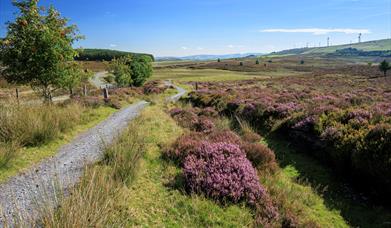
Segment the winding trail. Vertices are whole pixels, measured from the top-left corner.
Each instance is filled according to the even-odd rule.
[[[15,226],[19,222],[34,221],[38,219],[43,204],[47,206],[55,206],[56,200],[56,191],[65,192],[77,183],[83,172],[85,165],[92,164],[100,160],[104,150],[104,146],[111,143],[128,125],[128,123],[138,115],[149,103],[145,101],[142,101],[117,112],[101,123],[80,135],[70,143],[62,147],[54,157],[48,159],[33,167],[24,173],[13,177],[7,182],[0,186],[0,215],[0,227],[7,225]],[[169,101],[176,101],[187,92],[179,87],[173,86],[178,89],[178,94],[168,98]],[[18,220],[14,220],[14,216],[18,216]],[[165,83],[172,85],[169,81]]]

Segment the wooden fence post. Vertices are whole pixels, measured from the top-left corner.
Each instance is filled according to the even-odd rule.
[[[16,92],[16,96],[17,102],[19,105],[19,89],[17,88],[15,90]]]
[[[103,91],[103,95],[105,100],[109,99],[109,93],[107,88],[104,88]]]
[[[195,85],[195,89],[198,90],[198,82],[196,82]]]
[[[83,95],[86,96],[87,96],[87,87],[85,84],[83,87]]]

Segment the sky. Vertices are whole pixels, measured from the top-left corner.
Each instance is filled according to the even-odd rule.
[[[329,36],[331,45],[358,42],[358,33],[362,33],[362,41],[391,38],[391,0],[110,0],[41,0],[39,5],[46,6],[52,5],[59,10],[64,17],[69,18],[71,24],[76,24],[85,39],[75,44],[76,47],[91,48],[102,48],[154,54],[156,56],[182,56],[204,54],[263,53],[299,47],[326,45]],[[4,37],[7,30],[6,22],[14,20],[17,9],[12,6],[11,0],[0,0],[0,37]]]

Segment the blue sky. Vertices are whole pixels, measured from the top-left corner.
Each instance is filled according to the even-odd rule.
[[[328,36],[333,44],[339,44],[353,42],[357,42],[357,33],[362,32],[364,41],[387,38],[391,37],[391,0],[259,0],[110,0],[41,0],[40,4],[46,6],[52,4],[66,17],[79,27],[81,33],[87,38],[75,45],[87,48],[104,48],[151,53],[157,56],[179,56],[199,54],[219,54],[253,52],[267,52],[303,46],[325,45]],[[0,36],[4,36],[6,32],[5,22],[13,19],[16,10],[12,5],[10,0],[0,0]]]

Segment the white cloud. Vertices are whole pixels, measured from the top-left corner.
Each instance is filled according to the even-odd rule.
[[[116,44],[110,44],[109,46],[114,48],[115,47],[119,46]]]
[[[229,48],[242,48],[246,46],[242,45],[233,45],[231,44],[226,46]]]
[[[259,32],[278,33],[276,32],[285,33],[311,33],[315,35],[323,35],[331,33],[336,33],[355,34],[361,33],[363,34],[367,34],[371,33],[370,30],[366,29],[359,29],[343,28],[331,29],[311,28],[299,28],[297,29],[268,29],[262,30]]]
[[[190,49],[189,48],[185,46],[184,46],[182,47],[181,48],[181,49],[186,50]]]
[[[202,47],[197,47],[197,50],[204,50],[204,48]]]

